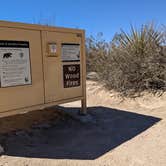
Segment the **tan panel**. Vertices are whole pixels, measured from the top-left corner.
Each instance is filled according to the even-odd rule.
[[[0,40],[12,40],[25,41],[29,41],[30,45],[30,49],[31,69],[32,81],[32,85],[21,86],[4,88],[0,88],[0,112],[3,112],[9,110],[17,109],[44,103],[44,99],[43,80],[42,63],[41,44],[40,31],[24,30],[20,29],[8,28],[4,28],[0,27]]]
[[[83,61],[77,62],[67,62],[63,63],[61,60],[61,44],[64,43],[68,43],[81,44],[81,37],[80,37],[75,33],[67,33],[53,32],[43,31],[42,35],[43,41],[43,49],[44,55],[43,53],[44,67],[45,87],[45,101],[46,103],[60,100],[65,99],[73,98],[82,96],[83,95],[82,86],[82,66],[81,62]],[[63,64],[80,64],[81,80],[81,84],[79,87],[65,88],[63,86]],[[47,44],[49,43],[56,43],[57,45],[57,56],[55,57],[48,57],[47,52]],[[82,53],[81,55],[81,60],[82,58]]]
[[[84,30],[78,29],[69,28],[59,27],[51,26],[43,25],[35,24],[31,24],[16,22],[0,21],[0,27],[10,27],[22,29],[34,30],[49,31],[54,31],[67,33],[71,32],[69,33],[76,33],[81,34],[85,31]]]

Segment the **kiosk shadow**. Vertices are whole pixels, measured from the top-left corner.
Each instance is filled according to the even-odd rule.
[[[56,124],[43,125],[43,128],[32,128],[30,132],[25,131],[21,131],[16,134],[8,134],[6,142],[6,155],[13,156],[23,157],[40,158],[63,159],[85,159],[92,160],[97,158],[109,151],[112,150],[120,145],[138,135],[149,128],[153,125],[161,120],[161,119],[154,117],[133,113],[125,111],[119,110],[103,107],[89,107],[88,111],[95,123],[81,123],[71,118],[66,119],[60,121]],[[79,108],[64,108],[67,109],[71,109],[77,111]]]

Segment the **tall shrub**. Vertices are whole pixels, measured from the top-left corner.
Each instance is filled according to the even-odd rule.
[[[87,72],[97,72],[100,77],[104,77],[105,74],[106,76],[105,72],[107,72],[106,62],[108,58],[110,50],[110,44],[103,39],[103,37],[102,33],[99,33],[96,37],[90,36],[90,37],[86,39],[86,46],[87,64]]]
[[[163,32],[159,29],[155,28],[154,24],[146,24],[142,25],[140,29],[137,29],[131,26],[131,29],[129,33],[124,32],[123,30],[118,34],[115,35],[111,43],[111,44],[101,40],[97,41],[93,39],[90,45],[87,41],[89,47],[87,47],[88,61],[87,59],[88,64],[87,66],[89,71],[93,70],[99,73],[101,80],[105,82],[106,86],[110,89],[113,89],[117,91],[126,96],[132,96],[146,90],[151,92],[166,91],[166,50],[164,44],[165,41]]]

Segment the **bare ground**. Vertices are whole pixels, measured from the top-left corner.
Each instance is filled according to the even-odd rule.
[[[82,166],[95,165],[106,166],[166,166],[166,94],[160,97],[147,94],[140,98],[134,99],[127,99],[123,100],[114,92],[109,92],[96,82],[91,81],[87,81],[88,103],[88,111],[93,121],[84,123],[67,114],[66,115],[66,110],[77,112],[81,103],[77,102],[65,104],[65,112],[60,109],[55,107],[42,111],[37,111],[23,115],[19,115],[0,119],[0,139],[1,143],[5,148],[5,154],[0,157],[0,166]]]

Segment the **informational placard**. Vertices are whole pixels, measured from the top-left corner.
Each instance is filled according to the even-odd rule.
[[[48,47],[49,51],[48,49],[49,55],[50,56],[55,56],[57,52],[57,48],[56,43],[48,43]]]
[[[72,65],[63,65],[63,76],[64,84],[64,88],[68,88],[80,86],[80,65],[78,64],[74,64]]]
[[[62,44],[62,60],[63,62],[67,62],[80,61],[80,44]]]
[[[30,59],[29,42],[27,41],[14,41],[4,40],[0,40],[0,87],[8,87],[13,86],[26,85],[31,84],[31,76],[30,63]]]

